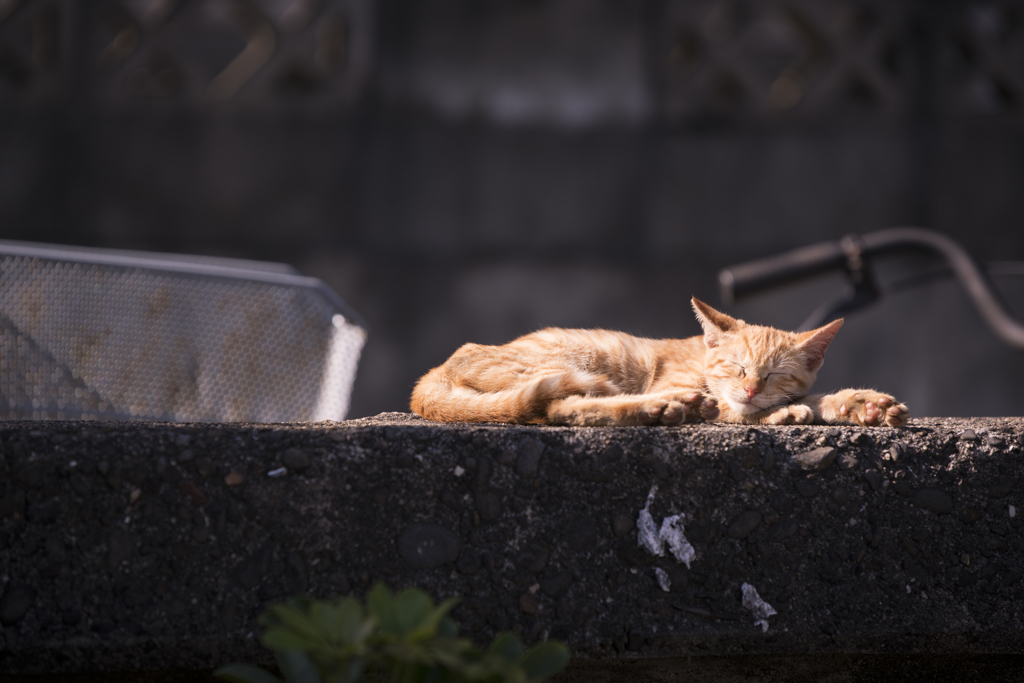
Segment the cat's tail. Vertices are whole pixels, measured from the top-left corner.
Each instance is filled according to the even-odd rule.
[[[547,406],[554,400],[574,394],[587,394],[587,388],[576,381],[571,372],[561,372],[544,375],[521,382],[512,388],[491,392],[482,392],[467,386],[454,383],[445,371],[445,365],[432,370],[420,379],[413,391],[410,406],[413,411],[427,419],[443,422],[496,422],[527,423],[546,422]]]

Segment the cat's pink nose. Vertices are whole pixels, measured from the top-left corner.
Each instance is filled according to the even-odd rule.
[[[753,399],[752,398],[760,392],[757,388],[746,388],[746,392],[749,398]]]

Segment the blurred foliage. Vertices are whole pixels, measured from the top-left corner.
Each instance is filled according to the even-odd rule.
[[[383,584],[377,584],[368,594],[365,606],[353,597],[323,601],[302,597],[269,606],[258,620],[266,628],[261,642],[274,652],[277,664],[287,683],[351,683],[368,680],[386,680],[394,683],[487,682],[510,683],[532,683],[543,680],[562,670],[571,658],[567,647],[558,641],[547,641],[525,652],[521,640],[512,633],[499,634],[486,651],[477,650],[469,640],[457,636],[458,627],[448,614],[458,600],[449,599],[436,606],[424,591],[411,587],[394,596]],[[260,667],[232,663],[215,671],[214,675],[231,683],[281,683],[280,679]]]

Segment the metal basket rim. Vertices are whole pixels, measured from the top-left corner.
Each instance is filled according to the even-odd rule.
[[[239,259],[218,259],[210,257],[80,247],[8,240],[0,240],[0,256],[20,256],[53,261],[72,262],[197,276],[205,278],[255,282],[316,290],[350,322],[368,332],[369,328],[364,319],[337,294],[320,279],[299,274],[291,265]]]

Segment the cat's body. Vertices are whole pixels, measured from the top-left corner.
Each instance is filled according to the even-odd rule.
[[[827,395],[808,395],[829,343],[842,324],[842,319],[808,333],[794,333],[748,324],[725,315],[694,299],[694,308],[705,332],[703,336],[660,340],[639,338],[620,332],[550,328],[524,336],[502,346],[464,345],[442,365],[430,371],[416,384],[411,401],[413,411],[429,419],[447,422],[500,422],[584,425],[670,425],[701,420],[753,424],[787,424],[817,421],[896,426],[906,424],[908,410],[891,396],[870,390],[845,390]]]

